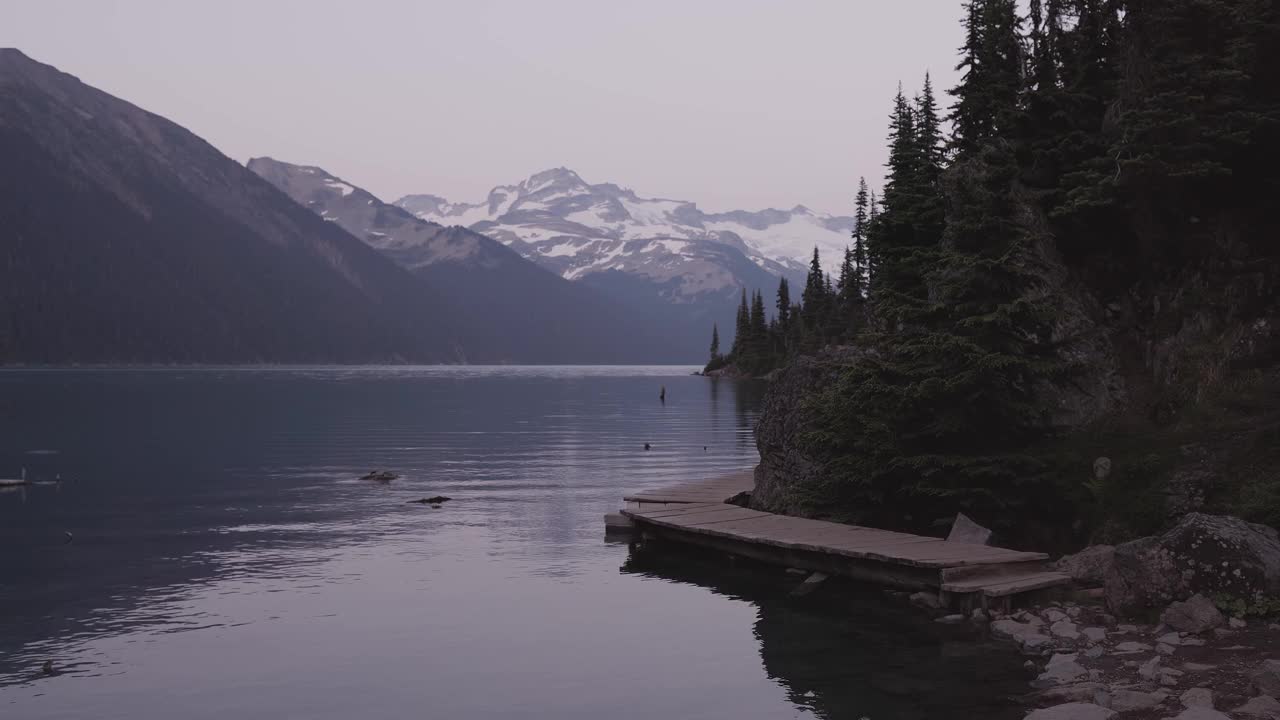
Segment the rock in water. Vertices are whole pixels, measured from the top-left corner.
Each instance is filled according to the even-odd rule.
[[[992,531],[978,524],[962,513],[957,513],[955,520],[946,541],[980,545],[988,545]]]
[[[1175,630],[1191,633],[1200,633],[1220,626],[1225,622],[1225,618],[1212,601],[1200,594],[1196,594],[1184,602],[1174,602],[1161,614],[1161,622]]]
[[[1280,594],[1280,536],[1275,529],[1229,516],[1190,513],[1164,535],[1139,539],[1115,547],[1114,561],[1106,578],[1106,600],[1111,609],[1119,614],[1133,614],[1199,593],[1224,595],[1252,602]]]
[[[1026,716],[1025,720],[1106,720],[1116,715],[1114,711],[1092,703],[1068,703],[1062,705],[1036,710]]]
[[[422,499],[408,501],[407,504],[426,504],[437,505],[451,500],[451,498],[444,496],[435,496],[428,498],[420,498]]]

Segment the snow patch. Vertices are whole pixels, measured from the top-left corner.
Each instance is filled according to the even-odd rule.
[[[338,190],[341,194],[344,197],[352,193],[355,189],[350,185],[334,179],[325,179],[324,184],[330,188]]]

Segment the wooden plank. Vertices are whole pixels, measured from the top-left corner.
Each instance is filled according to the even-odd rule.
[[[1032,577],[1024,578],[983,588],[983,593],[988,597],[1000,597],[1067,584],[1071,582],[1070,576],[1060,573],[1048,572]]]
[[[699,503],[640,503],[631,511],[643,514],[673,512],[686,512],[706,508],[738,507],[722,502],[714,501]]]
[[[676,504],[656,505],[651,509],[642,508],[628,510],[629,513],[645,517],[662,517],[738,507],[723,503],[688,503],[686,504]]]
[[[762,517],[770,517],[770,513],[727,505],[723,511],[712,511],[663,517],[654,519],[666,524],[677,527],[694,527]]]

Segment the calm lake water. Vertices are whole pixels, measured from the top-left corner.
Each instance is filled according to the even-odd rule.
[[[604,542],[601,515],[619,507],[623,492],[749,467],[757,459],[752,430],[763,387],[689,376],[691,368],[358,368],[0,371],[0,475],[64,480],[0,493],[0,715],[5,718],[556,718],[1019,718],[1001,698],[1026,688],[1018,656],[975,637],[970,628],[935,625],[868,589],[834,583],[801,600],[787,598],[796,576],[718,556]],[[356,479],[372,468],[390,468],[404,476],[387,486]],[[406,502],[437,493],[455,498],[438,510]],[[58,668],[51,678],[38,673],[47,658]]]

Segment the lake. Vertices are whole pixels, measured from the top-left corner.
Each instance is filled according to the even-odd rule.
[[[23,718],[560,718],[1021,718],[1002,698],[1026,689],[1020,657],[963,627],[938,625],[876,591],[833,581],[804,599],[788,598],[797,576],[713,554],[604,541],[602,514],[619,508],[624,492],[748,468],[758,459],[751,432],[764,390],[759,384],[693,377],[688,367],[388,367],[378,368],[0,370],[0,476],[62,481],[0,492],[0,717]],[[387,485],[358,479],[368,470],[387,468],[403,476]],[[437,493],[454,498],[437,509],[408,502]],[[41,675],[43,661],[53,660],[56,675]]]

